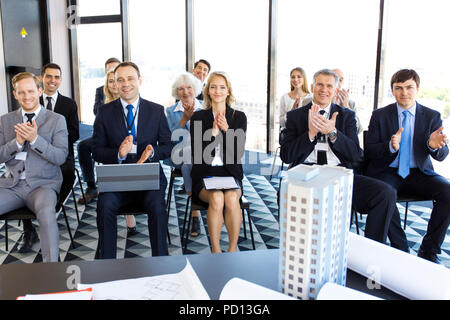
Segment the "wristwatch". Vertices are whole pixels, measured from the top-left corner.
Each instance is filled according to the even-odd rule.
[[[335,129],[329,133],[327,134],[329,135],[327,135],[330,140],[332,140],[336,138],[337,134],[337,130]]]

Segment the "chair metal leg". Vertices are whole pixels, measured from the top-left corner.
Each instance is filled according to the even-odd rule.
[[[9,221],[5,220],[5,249],[7,253],[8,251],[8,222]]]
[[[271,181],[273,174],[274,169],[277,156],[278,152],[280,148],[280,145],[276,150],[275,152],[274,159],[272,166],[271,172],[270,176],[269,181]]]
[[[247,240],[246,228],[245,219],[245,213],[243,207],[241,210],[242,214],[243,222],[244,235],[244,239]]]
[[[67,216],[66,211],[63,204],[61,204],[61,206],[64,216],[66,224],[69,234],[70,240],[71,240],[72,248],[75,249],[75,245],[73,239],[71,230],[68,220]]]
[[[409,202],[406,202],[405,205],[405,210],[404,225],[404,230],[406,230],[407,222],[407,215]]]
[[[78,224],[80,223],[80,220],[78,208],[76,199],[74,190],[73,187],[71,192],[73,197],[74,205],[76,213]]]
[[[250,211],[251,210],[247,209],[247,213],[248,221],[250,229],[250,235],[251,237],[253,250],[255,250],[256,249],[254,239],[253,231],[250,215]]]
[[[359,223],[357,214],[358,214],[356,210],[354,209],[352,209],[351,214],[351,220],[350,227],[351,225],[354,217],[354,221],[356,228],[357,233],[359,236]]]
[[[187,199],[185,212],[184,217],[183,226],[181,236],[181,242],[183,246],[183,241],[184,237],[186,224],[188,212],[190,204],[191,196],[188,196]],[[188,231],[187,232],[188,234]],[[186,241],[187,243],[187,240]]]
[[[78,169],[75,168],[75,172],[77,176],[78,182],[79,182],[80,188],[84,202],[86,205],[86,200],[84,191],[82,185],[80,175]]]
[[[189,236],[189,232],[192,218],[192,210],[189,210],[188,226],[187,227],[185,239],[184,244],[184,250],[186,253],[188,240]]]

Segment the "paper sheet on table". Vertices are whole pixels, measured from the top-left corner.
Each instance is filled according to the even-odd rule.
[[[227,282],[220,295],[219,300],[297,300],[289,296],[273,290],[264,287],[238,278],[233,278]]]
[[[93,294],[91,287],[84,290],[54,293],[42,294],[28,294],[24,296],[18,297],[17,300],[92,300]]]
[[[446,299],[450,299],[450,269],[418,257],[366,238],[353,233],[349,233],[348,262],[348,268],[379,283],[383,286],[409,299]]]
[[[335,283],[328,282],[322,286],[317,297],[317,300],[382,300],[382,299],[350,288],[339,285]]]
[[[186,259],[186,267],[179,273],[156,276],[122,280],[93,284],[78,284],[78,289],[92,287],[93,291],[93,300],[211,300],[191,265],[188,259]]]
[[[232,177],[212,177],[208,178],[203,179],[205,187],[206,190],[221,189],[235,189],[239,188],[234,178]]]

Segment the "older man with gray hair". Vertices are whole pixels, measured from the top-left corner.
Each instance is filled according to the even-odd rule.
[[[357,164],[362,161],[362,151],[359,144],[356,128],[355,113],[351,110],[335,104],[331,102],[335,95],[339,78],[333,70],[323,69],[315,73],[311,89],[313,96],[313,101],[304,107],[293,110],[287,113],[286,127],[284,131],[285,138],[281,143],[281,159],[286,163],[290,163],[294,166],[301,164],[339,165],[351,169],[355,169]],[[396,208],[396,192],[387,184],[378,180],[360,175],[356,171],[354,177],[352,206],[359,212],[367,215],[365,230],[366,237],[382,243],[386,240],[390,222]],[[408,252],[408,246],[406,242],[390,239],[392,246]]]

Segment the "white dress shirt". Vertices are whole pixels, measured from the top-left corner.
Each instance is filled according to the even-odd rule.
[[[58,96],[58,92],[57,92],[51,96],[47,95],[48,94],[43,93],[43,98],[44,106],[47,110],[48,101],[47,97],[51,97],[52,103],[52,110],[50,111],[54,111],[55,106]]]

